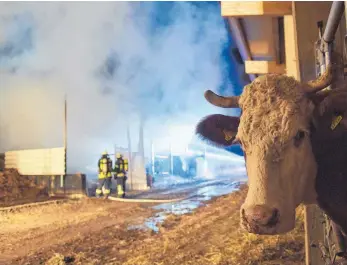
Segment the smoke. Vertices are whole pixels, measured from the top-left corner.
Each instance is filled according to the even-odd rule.
[[[207,114],[221,111],[207,103],[203,97],[203,91],[207,88],[217,90],[224,82],[226,64],[220,55],[227,42],[227,33],[217,3],[164,2],[0,2],[0,151],[17,149],[58,147],[63,145],[63,120],[64,96],[67,95],[68,109],[68,171],[85,171],[88,165],[95,164],[99,155],[105,148],[113,152],[114,145],[127,147],[126,126],[130,123],[133,149],[137,145],[139,116],[145,117],[145,136],[147,140],[168,135],[168,129],[173,124],[190,126],[190,133],[197,121]]]

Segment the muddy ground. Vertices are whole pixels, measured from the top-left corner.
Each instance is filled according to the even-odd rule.
[[[304,252],[303,215],[302,210],[298,211],[297,227],[293,232],[282,236],[257,236],[248,234],[239,230],[239,209],[247,191],[244,186],[241,190],[232,194],[213,199],[204,206],[199,208],[192,213],[180,216],[170,216],[160,227],[160,232],[156,233],[150,230],[128,230],[129,225],[143,224],[146,218],[155,214],[149,204],[125,203],[92,199],[85,199],[64,204],[27,209],[20,212],[0,215],[0,264],[37,264],[62,265],[66,264],[99,265],[111,264],[138,265],[173,265],[188,264],[205,265],[220,264],[245,265],[304,264]]]

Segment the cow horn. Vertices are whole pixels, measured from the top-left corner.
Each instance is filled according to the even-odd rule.
[[[325,72],[319,77],[317,79],[313,80],[310,81],[305,84],[304,89],[306,93],[313,93],[321,90],[327,87],[332,83],[333,77],[333,69],[332,65],[328,65]]]
[[[213,91],[209,90],[207,90],[204,94],[205,97],[207,101],[213,105],[224,108],[238,108],[239,106],[239,96],[235,96],[225,97],[215,94]]]

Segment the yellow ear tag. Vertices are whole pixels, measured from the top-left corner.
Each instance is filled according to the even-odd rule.
[[[341,121],[343,117],[340,115],[338,116],[337,116],[332,120],[331,129],[332,130],[334,130]]]
[[[223,132],[225,136],[225,140],[228,141],[230,141],[234,136],[231,134],[232,135],[228,134],[228,132],[227,131],[223,129]]]

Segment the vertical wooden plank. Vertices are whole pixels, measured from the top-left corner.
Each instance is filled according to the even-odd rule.
[[[297,42],[296,29],[295,24],[294,15],[288,15],[284,16],[284,29],[285,51],[286,73],[289,76],[291,76],[300,81],[300,71],[299,66]]]
[[[304,219],[305,237],[305,264],[307,265],[311,265],[311,249],[310,234],[312,233],[310,224],[313,217],[311,209],[310,210],[309,206],[305,206],[304,209]]]
[[[286,72],[288,76],[292,76],[299,81],[301,81],[302,77],[300,73],[300,69],[299,58],[299,46],[297,34],[296,15],[296,9],[295,2],[293,2],[292,15],[288,15],[284,16],[284,28],[285,50]],[[312,221],[314,217],[314,209],[311,208],[314,206],[304,206],[304,215],[305,237],[305,265],[320,265],[316,261],[312,263],[311,243],[312,243],[311,237],[312,233]]]
[[[299,81],[301,81],[300,68],[299,62],[298,47],[296,27],[296,23],[295,19],[296,17],[295,8],[295,4],[294,2],[292,10],[293,14],[284,16],[284,29],[285,51],[286,74],[293,77]],[[304,206],[304,216],[305,238],[305,265],[313,265],[311,262],[311,241],[310,234],[312,233],[311,228],[311,221],[313,217],[312,210],[311,212],[310,206]]]

